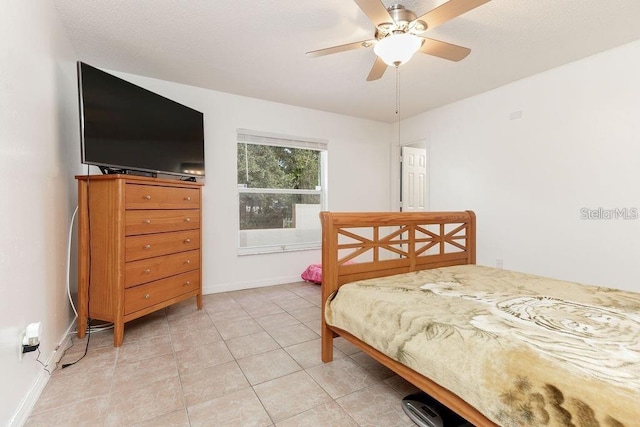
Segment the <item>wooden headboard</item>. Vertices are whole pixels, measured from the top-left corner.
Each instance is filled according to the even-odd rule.
[[[334,213],[325,211],[320,213],[322,228],[322,248],[323,302],[343,284],[358,280],[448,266],[467,264],[475,264],[475,215],[473,211],[450,212],[370,213]]]
[[[341,213],[321,212],[322,232],[322,323],[321,327],[322,343],[322,360],[329,363],[333,358],[333,337],[340,336],[353,344],[382,364],[412,383],[477,426],[498,427],[476,409],[455,394],[397,361],[392,359],[345,331],[330,326],[326,323],[324,315],[325,306],[329,298],[343,284],[359,280],[434,268],[475,263],[476,221],[474,211],[456,212],[364,213]]]

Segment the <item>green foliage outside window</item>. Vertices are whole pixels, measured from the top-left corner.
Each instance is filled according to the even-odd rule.
[[[294,226],[294,204],[320,204],[320,194],[292,194],[270,193],[269,189],[315,190],[320,184],[320,152],[315,150],[254,144],[240,143],[237,147],[237,177],[239,187],[266,190],[259,193],[240,193],[240,230],[285,228]]]

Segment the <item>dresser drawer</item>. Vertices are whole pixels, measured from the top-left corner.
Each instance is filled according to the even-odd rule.
[[[200,288],[200,271],[196,270],[189,272],[126,289],[124,299],[124,314],[127,315],[139,310],[147,308],[183,294]]]
[[[176,274],[199,269],[200,267],[200,250],[184,252],[175,254],[134,261],[126,263],[125,270],[125,288],[129,288],[133,286],[160,279]]]
[[[193,188],[171,187],[163,187],[150,185],[132,184],[126,184],[125,191],[125,209],[198,209],[200,206],[200,190]]]
[[[125,260],[126,262],[154,257],[192,250],[200,248],[200,230],[188,230],[184,231],[151,234],[147,235],[127,236],[125,239]]]
[[[183,230],[196,229],[200,228],[200,210],[128,210],[125,214],[125,235],[134,235]]]

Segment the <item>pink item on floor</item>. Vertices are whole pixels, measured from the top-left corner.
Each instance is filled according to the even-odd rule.
[[[321,284],[322,280],[322,268],[321,264],[310,264],[301,275],[301,279],[317,284]]]

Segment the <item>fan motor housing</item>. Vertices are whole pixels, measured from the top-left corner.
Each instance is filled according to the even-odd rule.
[[[380,23],[376,26],[376,37],[378,40],[390,34],[399,32],[404,33],[409,31],[416,32],[421,32],[427,29],[426,23],[417,20],[416,14],[412,11],[399,4],[395,4],[386,9],[393,21]]]
[[[387,9],[390,15],[398,26],[407,25],[411,22],[417,19],[416,15],[413,11],[406,9],[403,5],[399,4],[394,4]]]

